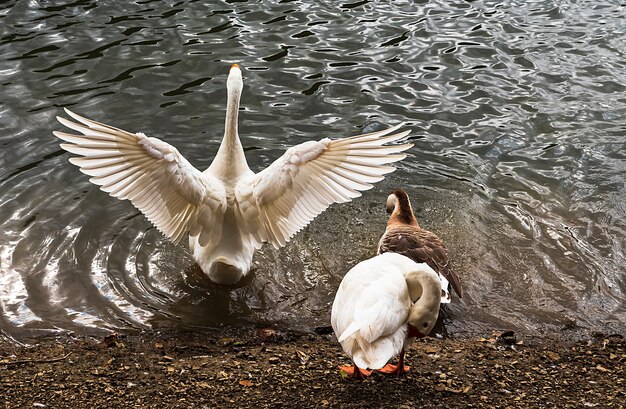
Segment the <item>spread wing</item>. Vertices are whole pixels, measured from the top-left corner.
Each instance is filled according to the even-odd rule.
[[[67,142],[60,145],[64,150],[80,156],[69,159],[71,163],[80,167],[80,171],[92,177],[90,181],[112,196],[121,199],[129,199],[165,236],[177,243],[188,231],[192,235],[208,236],[213,220],[225,211],[226,199],[224,187],[218,179],[209,175],[205,175],[195,168],[172,146],[156,138],[148,137],[141,133],[131,133],[84,118],[66,109],[66,113],[77,122],[58,117],[59,122],[83,135],[77,135],[55,131],[54,135]]]
[[[249,221],[248,230],[263,240],[272,242],[275,247],[283,246],[295,234],[333,203],[347,202],[361,195],[360,191],[370,189],[374,183],[383,179],[385,174],[392,172],[395,168],[389,164],[402,159],[407,155],[400,153],[413,146],[412,144],[384,145],[405,137],[410,131],[395,133],[403,124],[400,124],[385,130],[347,138],[332,140],[326,138],[319,141],[310,141],[290,148],[283,155],[267,168],[238,184],[236,191],[237,197],[244,220]]]

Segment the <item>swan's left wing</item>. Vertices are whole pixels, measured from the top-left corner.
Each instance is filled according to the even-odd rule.
[[[251,234],[257,235],[264,241],[270,241],[276,247],[283,246],[295,234],[333,203],[347,202],[361,195],[360,191],[370,189],[374,183],[383,179],[385,174],[392,172],[395,168],[389,164],[403,159],[406,155],[401,153],[414,145],[410,144],[384,145],[403,138],[411,132],[407,131],[395,133],[403,123],[385,130],[347,138],[332,140],[326,138],[319,141],[309,141],[291,148],[266,169],[244,180],[238,184],[236,191],[242,217],[248,224],[248,229]]]
[[[90,182],[100,186],[100,189],[119,199],[128,199],[166,236],[176,244],[188,231],[193,236],[200,234],[200,243],[207,243],[214,237],[219,237],[215,229],[222,225],[215,223],[223,214],[227,205],[225,189],[221,181],[214,177],[203,174],[189,163],[176,148],[161,140],[138,133],[132,133],[82,117],[66,109],[66,113],[77,122],[57,117],[60,122],[69,128],[82,134],[78,135],[55,131],[54,135],[66,142],[61,144],[62,149],[79,156],[71,158],[69,162],[80,167],[81,172],[91,176]]]

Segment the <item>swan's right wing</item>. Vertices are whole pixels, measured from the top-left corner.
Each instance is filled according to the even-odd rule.
[[[361,191],[370,189],[374,183],[383,179],[384,175],[396,169],[389,164],[402,159],[406,156],[403,152],[413,146],[412,144],[386,144],[403,138],[411,131],[397,132],[402,124],[384,130],[362,135],[332,140],[326,138],[319,141],[309,141],[290,148],[284,154],[268,167],[259,173],[239,182],[236,189],[236,193],[242,217],[247,223],[247,229],[262,240],[270,242],[277,248],[286,244],[293,236],[333,203],[344,203],[361,195]]]
[[[209,236],[214,218],[223,214],[226,208],[226,198],[224,186],[217,178],[203,174],[195,168],[172,146],[156,138],[148,137],[141,133],[132,133],[84,118],[66,109],[66,113],[77,122],[57,117],[62,124],[83,134],[78,135],[55,131],[54,135],[67,142],[60,145],[64,150],[80,156],[69,159],[71,163],[80,167],[80,171],[92,177],[90,181],[112,196],[121,199],[128,199],[167,237],[176,243],[188,232],[192,235]]]

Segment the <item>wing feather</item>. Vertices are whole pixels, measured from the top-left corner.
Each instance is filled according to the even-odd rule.
[[[58,117],[59,122],[69,128],[82,134],[78,135],[55,131],[54,135],[64,141],[60,146],[65,150],[79,156],[70,158],[70,162],[79,167],[81,171],[91,177],[90,181],[112,196],[121,199],[129,199],[165,236],[177,243],[189,230],[196,235],[212,227],[204,225],[214,218],[210,214],[224,212],[226,207],[226,195],[224,187],[220,180],[208,174],[204,174],[195,168],[172,146],[156,138],[150,138],[140,133],[132,133],[82,117],[66,109],[66,113],[77,122]]]
[[[405,137],[411,131],[395,132],[404,124],[400,124],[381,131],[336,140],[324,139],[317,142],[311,141],[292,147],[266,169],[240,181],[236,188],[236,193],[243,219],[248,223],[247,230],[257,233],[263,240],[272,242],[275,247],[282,246],[295,234],[333,203],[347,202],[361,195],[361,191],[367,190],[395,169],[391,164],[402,159],[406,156],[403,152],[410,148],[412,144],[384,145],[390,142],[395,142]]]

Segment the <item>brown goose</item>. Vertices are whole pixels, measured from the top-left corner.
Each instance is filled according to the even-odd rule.
[[[391,214],[385,232],[378,243],[378,254],[393,252],[401,254],[418,263],[424,262],[447,279],[459,297],[463,298],[463,292],[459,278],[451,268],[448,258],[446,248],[441,239],[433,233],[420,227],[414,214],[407,193],[401,189],[397,189],[388,196],[386,203],[387,212]]]

